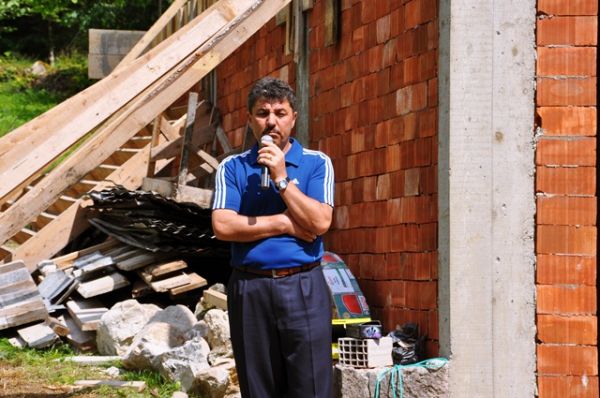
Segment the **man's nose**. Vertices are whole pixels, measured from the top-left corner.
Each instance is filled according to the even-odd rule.
[[[268,126],[272,127],[275,126],[276,122],[276,118],[274,114],[273,113],[269,113],[269,114],[266,121],[267,125]]]

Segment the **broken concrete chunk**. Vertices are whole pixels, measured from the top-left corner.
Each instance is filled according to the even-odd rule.
[[[183,345],[170,350],[160,355],[158,359],[158,370],[161,375],[167,379],[172,381],[176,381],[180,380],[182,374],[189,368],[193,373],[197,373],[202,370],[211,367],[207,360],[210,349],[208,343],[201,337],[197,337],[193,339],[186,341]]]
[[[138,333],[157,312],[161,311],[160,307],[153,304],[141,304],[135,300],[131,299],[115,304],[110,310],[103,314],[97,328],[97,332],[96,341],[99,353],[103,355],[124,355]]]
[[[124,356],[123,363],[126,367],[134,369],[158,368],[157,358],[159,355],[183,344],[186,340],[187,333],[196,322],[194,315],[188,308],[182,305],[170,306],[163,310],[156,313],[136,336],[134,340]]]

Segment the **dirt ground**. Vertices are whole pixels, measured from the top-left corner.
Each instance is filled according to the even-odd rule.
[[[86,398],[115,397],[124,396],[117,393],[105,392],[99,393],[89,389],[83,390],[77,390],[73,387],[62,385],[46,385],[29,376],[24,369],[0,361],[0,397],[20,398],[39,397],[71,397]]]

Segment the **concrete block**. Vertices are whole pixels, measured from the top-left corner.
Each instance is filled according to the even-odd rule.
[[[392,372],[389,367],[369,369],[358,369],[338,364],[334,365],[334,398],[355,398],[374,397],[378,378],[384,372],[388,371],[381,381],[379,388],[379,398],[388,398],[394,396],[392,387],[390,383]],[[412,398],[445,397],[449,395],[448,382],[448,369],[450,365],[446,364],[437,370],[429,369],[422,367],[411,366],[401,367],[395,377],[396,396],[400,395],[400,375],[402,380],[404,398]]]

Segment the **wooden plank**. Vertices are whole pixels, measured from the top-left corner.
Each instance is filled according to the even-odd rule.
[[[163,260],[165,256],[162,254],[145,251],[145,252],[130,258],[122,261],[118,261],[116,265],[120,269],[126,271],[130,271],[150,265]]]
[[[108,311],[108,308],[104,307],[99,301],[95,299],[89,300],[71,300],[66,303],[67,309],[73,320],[79,327],[83,331],[92,331],[97,330],[102,315]]]
[[[186,0],[176,0],[171,5],[160,17],[145,34],[127,54],[115,69],[115,71],[123,70],[122,69],[140,56],[177,13],[182,6],[188,1]]]
[[[175,197],[175,201],[182,203],[193,203],[205,209],[210,208],[214,191],[210,189],[199,188],[185,185],[177,187],[177,193]]]
[[[114,388],[131,388],[137,391],[137,392],[141,392],[145,389],[146,385],[144,381],[130,381],[108,380],[79,380],[74,383],[76,386],[87,387],[106,386]]]
[[[340,29],[340,4],[339,0],[325,0],[325,8],[324,17],[325,21],[324,23],[325,27],[324,32],[324,42],[325,46],[331,46],[337,43],[339,39]]]
[[[197,289],[203,287],[207,285],[207,280],[195,273],[188,274],[191,283],[170,289],[169,292],[170,296],[175,296]]]
[[[9,328],[40,320],[44,320],[47,318],[48,314],[46,307],[41,298],[38,297],[30,301],[20,303],[16,306],[12,306],[5,308],[0,308],[0,330]]]
[[[86,366],[101,366],[110,365],[115,362],[119,362],[122,358],[119,356],[100,356],[96,355],[92,356],[86,355],[84,356],[76,356],[61,358],[60,361],[71,362]]]
[[[187,268],[187,263],[182,260],[173,261],[152,265],[145,268],[141,271],[139,273],[143,280],[148,283],[157,279],[161,277],[183,269]]]
[[[227,296],[224,294],[212,289],[208,289],[203,291],[203,298],[205,302],[209,305],[214,306],[223,310],[227,311]]]
[[[65,337],[70,333],[70,330],[64,319],[64,317],[60,318],[49,317],[46,321],[46,323],[58,336]]]
[[[188,163],[191,149],[190,148],[192,140],[192,134],[196,113],[196,107],[198,100],[198,93],[190,91],[188,99],[188,105],[186,123],[186,127],[183,136],[182,148],[180,158],[178,181],[178,185],[185,185],[185,180],[188,173]]]
[[[177,66],[172,73],[167,74],[111,118],[99,131],[68,158],[55,168],[17,203],[0,215],[0,242],[10,237],[55,200],[63,190],[77,181],[123,144],[137,131],[148,123],[217,65],[225,57],[235,50],[241,43],[241,38],[246,38],[261,26],[256,23],[263,19],[254,17],[265,9],[265,5],[273,3],[267,10],[269,15],[276,11],[271,8],[278,8],[281,4],[290,2],[285,0],[242,0],[232,3],[219,2],[215,6],[222,5],[218,12],[211,14],[213,25],[222,25],[224,21],[231,21],[207,43],[203,45],[192,55]],[[254,6],[263,4],[252,13],[243,7]],[[208,31],[212,31],[207,23],[201,25]],[[244,21],[244,29],[234,29]],[[202,31],[195,34],[201,35],[206,32]],[[258,25],[255,29],[252,23]]]
[[[91,246],[87,248],[72,252],[52,259],[55,264],[61,269],[66,269],[72,266],[74,260],[97,251],[107,250],[112,248],[120,244],[120,242],[114,239],[109,237],[107,240],[99,244]]]
[[[165,292],[171,289],[181,286],[189,284],[191,281],[189,276],[185,273],[181,273],[180,275],[175,276],[164,279],[158,281],[150,282],[150,285],[154,291],[159,292]]]
[[[0,187],[0,199],[9,193],[24,180],[44,167],[103,121],[157,81],[164,78],[163,73],[177,69],[176,65],[183,59],[197,52],[199,48],[240,13],[254,2],[250,0],[242,0],[235,2],[220,2],[152,50],[149,54],[136,60],[125,66],[123,70],[112,74],[110,79],[104,79],[18,129],[10,141],[0,139],[0,180],[5,181]]]
[[[97,279],[81,283],[77,286],[77,291],[82,297],[87,298],[93,297],[116,290],[129,285],[129,281],[122,275],[118,273],[114,273],[109,275],[104,276]]]
[[[22,339],[26,342],[29,347],[36,348],[44,348],[49,346],[53,344],[59,340],[59,337],[48,325],[41,323],[17,330],[17,332]]]
[[[85,331],[81,330],[81,328],[69,314],[65,314],[58,318],[62,323],[66,324],[70,332],[65,336],[68,342],[76,348],[81,351],[88,351],[92,350],[96,348],[96,334],[92,331]]]
[[[171,141],[166,142],[152,149],[151,156],[153,160],[155,160],[171,158],[178,155],[181,151],[183,141],[183,137],[179,137]],[[200,147],[209,143],[214,139],[215,131],[212,127],[207,127],[198,131],[200,133],[192,135],[192,142],[190,147],[195,150]]]

